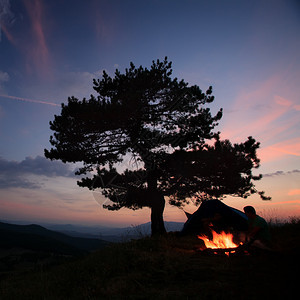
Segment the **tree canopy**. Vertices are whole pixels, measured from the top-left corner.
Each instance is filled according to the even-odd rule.
[[[103,195],[111,200],[111,204],[104,205],[105,208],[115,210],[125,207],[135,209],[147,206],[151,208],[152,233],[164,232],[163,215],[165,196],[172,205],[181,206],[193,198],[197,203],[206,198],[221,198],[227,194],[236,195],[244,198],[254,193],[259,193],[263,199],[267,199],[262,192],[257,191],[253,181],[259,180],[262,176],[252,176],[252,169],[260,166],[256,153],[259,145],[251,136],[243,143],[232,145],[229,140],[221,141],[218,133],[214,130],[222,116],[222,108],[213,116],[207,105],[214,101],[211,86],[204,92],[196,85],[190,86],[183,80],[172,78],[172,66],[166,57],[163,61],[153,61],[150,69],[141,66],[137,68],[132,62],[123,74],[117,69],[113,78],[104,71],[101,79],[94,79],[93,83],[97,96],[91,95],[89,99],[78,100],[75,96],[68,98],[68,105],[62,104],[61,115],[54,117],[54,121],[50,122],[50,127],[54,132],[49,141],[53,147],[49,150],[45,149],[45,156],[50,159],[59,159],[65,162],[82,162],[83,166],[77,171],[77,175],[90,175],[79,180],[78,185],[93,190],[100,188]]]

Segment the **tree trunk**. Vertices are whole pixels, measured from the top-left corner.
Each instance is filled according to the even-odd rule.
[[[163,195],[157,191],[151,193],[151,226],[152,236],[162,235],[166,233],[166,230],[164,224],[163,215],[165,204],[165,200]]]
[[[151,210],[151,232],[152,236],[161,235],[165,234],[166,230],[164,226],[163,214],[165,205],[165,200],[163,195],[158,189],[157,185],[157,181],[156,168],[152,168],[152,166],[150,166],[150,170],[148,172],[147,185],[148,183],[148,197]]]

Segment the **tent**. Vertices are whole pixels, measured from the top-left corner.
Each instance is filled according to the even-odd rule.
[[[212,224],[214,229],[217,231],[245,231],[248,227],[247,216],[242,212],[225,204],[219,200],[206,200],[208,201],[203,201],[197,211],[192,214],[186,213],[188,219],[185,223],[181,233],[185,235],[186,234],[198,234],[207,231],[207,226]]]

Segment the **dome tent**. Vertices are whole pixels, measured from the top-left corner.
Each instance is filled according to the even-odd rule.
[[[185,223],[181,232],[183,235],[188,234],[197,234],[201,233],[206,230],[205,225],[211,219],[213,224],[215,219],[216,220],[215,224],[219,231],[221,230],[228,231],[245,231],[248,227],[247,216],[242,212],[225,204],[219,200],[208,200],[202,202],[199,208],[192,214],[186,214],[188,219]]]

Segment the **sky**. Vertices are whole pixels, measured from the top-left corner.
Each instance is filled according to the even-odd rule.
[[[263,201],[255,195],[245,199],[228,197],[223,202],[241,210],[246,205],[253,205],[261,216],[268,218],[283,218],[300,215],[300,2],[296,0],[210,0],[108,0],[0,0],[0,220],[26,220],[30,222],[44,222],[123,226],[140,224],[150,220],[150,209],[133,211],[125,208],[115,212],[105,210],[101,207],[105,199],[99,194],[77,186],[74,174],[75,165],[44,159],[44,148],[50,148],[49,138],[52,133],[48,124],[61,110],[61,103],[67,103],[68,96],[74,96],[80,99],[94,94],[92,80],[101,77],[103,70],[113,77],[116,68],[123,72],[131,61],[137,66],[149,67],[153,60],[167,58],[172,62],[173,76],[183,79],[191,85],[197,84],[204,91],[212,84],[215,101],[210,107],[214,113],[222,106],[224,114],[217,129],[221,132],[221,138],[236,142],[244,142],[250,135],[262,144],[257,154],[261,160],[261,167],[254,172],[265,176],[255,185],[272,197],[272,201]],[[166,205],[164,216],[166,221],[186,221],[183,210]],[[190,205],[184,208],[190,213],[196,210],[196,206]]]

